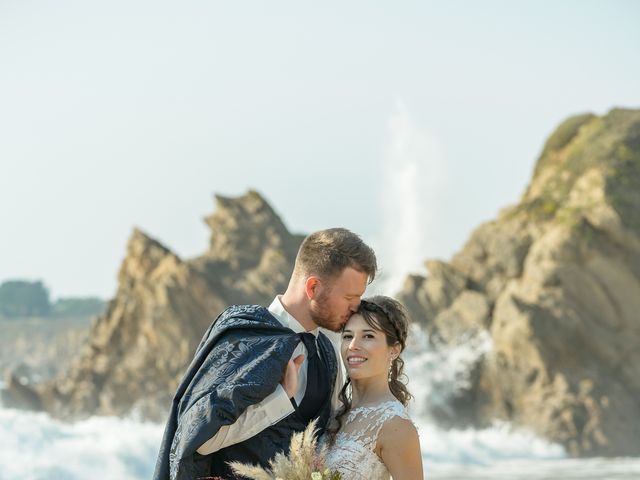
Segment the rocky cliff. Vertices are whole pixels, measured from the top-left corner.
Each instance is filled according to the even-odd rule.
[[[640,336],[640,111],[616,109],[604,116],[582,115],[567,119],[548,140],[535,167],[534,175],[519,204],[502,211],[495,220],[480,226],[451,261],[427,261],[428,276],[410,276],[399,295],[414,318],[428,330],[434,348],[443,349],[474,343],[474,339],[490,337],[491,348],[469,369],[469,381],[449,398],[448,408],[434,408],[434,414],[443,424],[484,426],[499,418],[523,426],[564,445],[573,455],[640,455]],[[10,377],[7,383],[15,402],[46,410],[60,416],[140,413],[143,417],[164,420],[173,393],[206,327],[226,305],[234,303],[267,303],[286,286],[301,236],[292,235],[265,201],[255,191],[238,198],[216,197],[216,212],[205,220],[212,230],[210,246],[201,257],[184,260],[139,230],[133,232],[120,270],[118,293],[92,327],[82,351],[64,374],[34,389]]]
[[[427,261],[428,277],[410,276],[399,296],[408,305],[413,317],[428,329],[435,348],[451,348],[488,332],[493,346],[472,369],[470,386],[450,399],[455,415],[438,414],[442,423],[485,425],[498,418],[530,429],[563,445],[575,456],[640,455],[640,340],[640,111],[615,109],[602,117],[586,114],[573,117],[561,124],[548,140],[539,159],[531,182],[518,205],[501,212],[496,220],[480,226],[450,262]]]
[[[285,290],[300,242],[304,237],[289,233],[278,216],[258,193],[251,191],[239,198],[216,197],[217,210],[205,220],[211,228],[210,248],[200,257],[184,260],[140,230],[135,230],[128,242],[127,253],[119,271],[119,283],[116,295],[108,304],[106,312],[94,323],[81,353],[63,374],[32,391],[10,378],[8,396],[17,403],[34,408],[42,408],[57,416],[70,417],[93,414],[120,415],[134,412],[146,418],[164,420],[175,389],[207,327],[226,306],[233,303],[269,304],[276,293]]]

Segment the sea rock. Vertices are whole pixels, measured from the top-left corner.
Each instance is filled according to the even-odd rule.
[[[451,265],[437,260],[429,260],[425,264],[429,274],[427,278],[417,275],[411,275],[406,278],[404,287],[398,295],[399,300],[403,302],[410,314],[413,321],[424,327],[429,331],[433,331],[433,323],[438,313],[451,305],[457,296],[467,287],[468,279]]]
[[[52,381],[34,387],[38,400],[31,398],[30,405],[36,405],[38,401],[53,415],[71,418],[95,414],[106,415],[134,414],[144,418],[163,420],[166,416],[173,394],[205,330],[225,307],[234,303],[252,303],[268,305],[276,294],[285,290],[302,236],[290,234],[278,216],[257,192],[251,191],[238,198],[216,197],[217,208],[214,214],[205,220],[212,230],[209,250],[200,257],[184,260],[139,229],[135,229],[128,243],[126,256],[120,268],[117,293],[107,306],[106,312],[95,321],[80,355],[76,357],[67,370]],[[20,385],[20,395],[25,399],[24,387]]]
[[[576,456],[640,456],[640,406],[640,232],[640,110],[614,109],[605,116],[581,115],[566,120],[547,141],[530,183],[519,204],[502,211],[495,220],[480,226],[447,265],[461,276],[454,298],[441,281],[411,276],[400,294],[414,318],[427,319],[434,348],[455,348],[484,330],[491,336],[492,347],[472,367],[474,380],[464,392],[457,392],[452,402],[465,408],[456,415],[461,424],[485,426],[496,420],[506,420],[564,445],[569,453]],[[432,299],[446,297],[448,301],[437,303]],[[451,415],[443,419],[444,424],[451,424]]]

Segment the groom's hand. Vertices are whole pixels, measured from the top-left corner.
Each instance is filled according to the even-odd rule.
[[[281,382],[280,382],[288,396],[290,398],[294,397],[298,387],[299,371],[301,365],[304,359],[304,355],[301,354],[296,357],[288,361],[288,363]]]

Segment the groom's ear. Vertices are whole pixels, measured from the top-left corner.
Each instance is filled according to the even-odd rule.
[[[320,285],[320,281],[318,277],[314,276],[309,276],[305,282],[305,292],[309,300],[314,299],[318,292]]]

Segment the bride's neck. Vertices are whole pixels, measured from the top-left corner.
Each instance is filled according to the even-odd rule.
[[[382,377],[375,377],[363,379],[352,379],[352,407],[356,407],[366,405],[371,405],[394,398],[389,388],[386,376]]]

